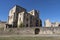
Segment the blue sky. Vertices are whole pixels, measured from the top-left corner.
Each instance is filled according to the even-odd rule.
[[[14,5],[18,5],[24,7],[26,9],[28,10],[26,11],[31,11],[33,9],[39,10],[40,12],[40,14],[39,14],[42,21],[44,24],[44,20],[49,19],[50,19],[51,22],[55,22],[56,21],[60,22],[60,0],[0,0],[0,20],[5,21],[7,21],[8,16],[9,12],[9,11]]]

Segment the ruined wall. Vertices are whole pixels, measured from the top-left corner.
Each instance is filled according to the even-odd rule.
[[[6,26],[6,22],[4,22],[0,21],[0,28],[5,28]]]
[[[8,28],[4,30],[0,30],[0,35],[35,35],[36,29],[37,28],[39,28],[39,31],[37,31],[38,33],[38,35],[45,34],[60,34],[60,27],[31,27],[33,28],[28,27],[26,28]]]

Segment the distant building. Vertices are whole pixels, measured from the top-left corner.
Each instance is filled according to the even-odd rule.
[[[49,19],[45,20],[45,24],[44,22],[45,27],[51,27],[51,23]]]
[[[6,22],[4,21],[0,21],[0,28],[5,28],[6,26]]]
[[[55,22],[50,24],[52,25],[50,26],[55,27],[59,27],[60,23],[59,22]]]
[[[13,7],[9,12],[8,20],[8,24],[13,26],[14,27],[19,27],[21,23],[23,23],[25,27],[41,27],[42,26],[42,22],[40,18],[39,17],[39,12],[37,10],[33,10],[29,12],[27,12],[25,8],[20,7],[20,6],[17,5]]]
[[[49,19],[47,19],[46,21],[45,19],[45,23],[44,26],[47,27],[59,27],[60,25],[60,23],[58,22],[51,23]]]

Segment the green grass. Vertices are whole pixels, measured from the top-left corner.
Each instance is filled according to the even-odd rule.
[[[0,37],[0,40],[60,40],[60,37]]]

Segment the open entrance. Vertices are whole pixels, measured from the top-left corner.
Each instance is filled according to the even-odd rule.
[[[8,24],[6,24],[6,28],[12,28],[12,25]]]
[[[35,35],[38,34],[39,34],[40,30],[39,28],[35,28]]]

